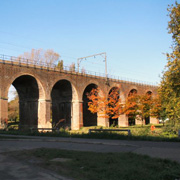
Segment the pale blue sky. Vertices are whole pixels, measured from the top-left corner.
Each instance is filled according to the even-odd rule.
[[[60,54],[66,66],[76,61],[77,58],[103,52],[107,52],[108,69],[108,73],[114,75],[131,79],[136,79],[155,83],[160,81],[159,77],[166,63],[166,57],[162,54],[171,51],[170,48],[172,42],[171,35],[169,35],[167,29],[168,22],[167,9],[168,5],[175,2],[172,0],[86,0],[0,0],[0,54],[16,56],[34,48],[52,49]],[[87,61],[82,63],[81,66],[88,70],[95,71],[104,72],[104,66],[102,58],[92,58]]]

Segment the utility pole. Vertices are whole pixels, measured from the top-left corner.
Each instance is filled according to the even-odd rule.
[[[86,60],[88,58],[93,57],[100,56],[104,58],[105,66],[105,73],[106,79],[108,79],[107,72],[107,57],[106,52],[102,52],[104,53],[100,53],[88,56],[79,58],[77,60],[78,73],[79,72],[80,64],[82,60]]]

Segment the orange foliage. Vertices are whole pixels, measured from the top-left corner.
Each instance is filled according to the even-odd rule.
[[[127,98],[126,101],[124,108],[124,113],[130,117],[135,118],[137,113],[138,107],[139,96],[135,93],[130,94]]]
[[[163,107],[162,106],[162,102],[160,101],[162,101],[160,97],[161,96],[157,96],[157,97],[153,99],[153,104],[151,112],[151,115],[159,119],[163,118],[164,116],[165,118],[165,111]]]
[[[152,99],[151,94],[141,95],[136,94],[138,93],[131,93],[126,100],[125,106],[124,109],[124,113],[130,117],[139,119],[140,121],[141,119],[142,123],[145,118],[150,116],[150,110],[153,104],[153,100]]]
[[[87,96],[90,101],[89,103],[88,101],[88,106],[89,106],[88,110],[89,110],[93,113],[98,113],[103,117],[105,117],[114,119],[119,117],[119,116],[122,112],[122,106],[121,101],[119,97],[119,88],[113,88],[111,92],[109,94],[107,100],[105,97],[98,95],[100,94],[99,91],[100,91],[98,87],[97,89],[92,89],[90,93],[87,93]]]
[[[98,88],[96,89],[92,89],[90,93],[87,93],[87,96],[90,101],[89,103],[88,101],[89,110],[93,113],[99,113],[101,116],[114,119],[119,117],[121,114],[125,114],[133,118],[138,118],[143,121],[145,118],[150,116],[150,109],[152,108],[153,102],[151,95],[152,94],[140,95],[139,95],[135,92],[131,93],[127,98],[125,104],[121,103],[121,100],[119,96],[119,88],[113,88],[109,94],[107,99],[104,97],[99,95],[100,93]]]

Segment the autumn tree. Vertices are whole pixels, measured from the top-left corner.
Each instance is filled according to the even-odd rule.
[[[41,49],[32,49],[31,52],[26,52],[23,54],[19,56],[19,58],[23,58],[27,59],[32,60],[36,63],[39,64],[44,63],[48,65],[49,66],[51,66],[53,64],[57,64],[60,59],[60,55],[52,50],[52,49],[45,50]]]
[[[97,113],[101,112],[101,114],[105,115],[106,100],[105,97],[99,95],[100,91],[100,89],[98,88],[93,88],[90,92],[86,94],[88,99],[89,99],[88,106],[89,106],[88,110],[92,113],[95,114],[93,113]]]
[[[89,103],[88,101],[89,110],[93,113],[99,113],[99,115],[103,117],[115,119],[119,117],[122,113],[122,107],[121,100],[119,97],[119,88],[113,88],[110,93],[109,92],[108,98],[104,97],[105,96],[100,96],[100,92],[99,88],[95,89],[92,89],[90,93],[87,93],[87,96],[90,101]]]
[[[137,92],[133,91],[135,92],[130,92],[127,98],[126,99],[124,107],[124,112],[128,117],[128,118],[132,120],[130,121],[134,121],[133,125],[134,123],[135,125],[135,121],[137,114],[138,109],[138,105],[139,95],[138,97]]]
[[[167,116],[170,120],[174,129],[177,129],[180,124],[180,73],[180,6],[177,2],[173,5],[169,6],[168,10],[169,14],[168,14],[170,19],[168,23],[168,25],[169,33],[172,34],[173,43],[172,46],[172,53],[167,53],[167,64],[163,73],[163,78],[162,76],[161,84],[159,89],[159,93],[161,97],[162,100],[163,98],[163,107],[165,107],[165,111]]]
[[[90,101],[88,104],[89,108],[88,109],[93,113],[99,113],[101,116],[114,119],[118,118],[120,115],[125,114],[142,122],[142,126],[147,117],[150,117],[151,113],[151,109],[153,104],[153,100],[152,99],[151,94],[139,95],[136,93],[134,93],[127,97],[126,102],[122,103],[120,98],[119,95],[119,88],[113,88],[110,92],[107,99],[104,97],[99,95],[99,88],[95,89],[92,89],[90,93],[87,93],[87,96]]]
[[[116,87],[114,88],[113,88],[110,92],[108,96],[107,102],[106,113],[109,117],[110,118],[115,119],[119,117],[123,112],[123,103],[122,105],[121,100],[119,96],[120,90],[120,89]]]
[[[130,117],[135,118],[138,120],[139,120],[142,122],[142,126],[143,125],[146,118],[150,117],[151,113],[151,109],[153,104],[151,94],[139,95],[135,93],[127,97],[126,102],[124,106],[123,112]]]
[[[166,108],[165,108],[163,103],[163,99],[160,98],[162,97],[158,95],[157,97],[156,95],[155,99],[154,97],[152,103],[151,116],[156,118],[160,120],[162,120],[163,124],[164,127],[164,123],[167,117],[166,112]]]

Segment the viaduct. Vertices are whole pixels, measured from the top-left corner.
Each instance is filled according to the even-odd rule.
[[[108,127],[111,123],[109,119],[98,116],[98,114],[92,114],[88,109],[87,103],[88,101],[86,94],[94,88],[99,87],[104,97],[107,97],[112,88],[120,86],[120,98],[124,101],[130,92],[136,90],[138,94],[152,93],[153,96],[156,96],[157,90],[157,86],[156,86],[109,78],[108,83],[106,77],[66,70],[65,67],[63,70],[51,65],[35,62],[31,60],[12,57],[3,55],[0,59],[0,129],[4,121],[8,119],[8,92],[11,85],[13,85],[17,91],[19,96],[19,106],[20,126],[43,128],[51,128],[53,123],[57,122],[61,119],[65,119],[65,125],[69,127],[73,130],[77,130],[83,126],[88,126],[95,125]],[[126,115],[121,115],[117,120],[117,124],[120,126],[129,126],[129,120]],[[150,117],[149,122],[152,123],[158,123],[157,119]]]

